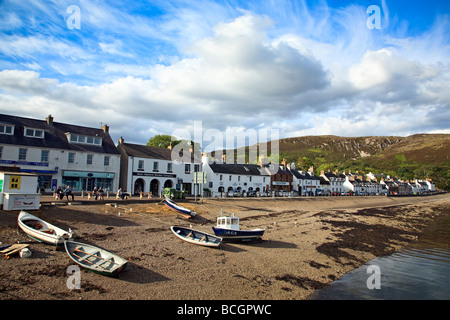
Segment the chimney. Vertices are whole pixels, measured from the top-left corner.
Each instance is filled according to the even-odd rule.
[[[109,133],[109,126],[105,124],[105,126],[104,124],[101,128],[105,133]]]
[[[222,160],[225,165],[226,162],[226,154],[223,154],[222,156]]]
[[[123,137],[120,137],[119,142],[118,140],[119,144],[119,145],[124,144],[124,140]]]
[[[168,147],[169,150],[172,150],[173,146],[172,147],[172,143],[171,141]]]
[[[53,117],[50,115],[48,115],[48,117],[46,119],[47,124],[49,125],[53,125]]]
[[[320,175],[323,176],[325,172],[323,171],[325,170],[321,170],[321,171]]]

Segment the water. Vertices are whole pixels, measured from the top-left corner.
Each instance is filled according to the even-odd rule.
[[[424,235],[420,242],[411,245],[389,256],[376,258],[361,267],[350,272],[334,282],[328,287],[317,291],[310,296],[310,300],[356,300],[377,300],[450,300],[450,215],[439,219]],[[375,284],[380,284],[380,289],[373,288]],[[373,269],[379,269],[379,275],[375,273]]]

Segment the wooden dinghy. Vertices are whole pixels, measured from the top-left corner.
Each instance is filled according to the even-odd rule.
[[[171,226],[171,230],[176,236],[185,241],[195,244],[210,247],[219,247],[222,241],[222,238],[200,231],[184,227],[176,226]]]
[[[70,240],[64,242],[65,248],[67,253],[72,260],[81,266],[91,271],[107,276],[118,277],[119,273],[125,269],[128,261],[110,252],[92,245],[91,245]]]
[[[18,216],[18,224],[21,229],[31,238],[40,242],[53,245],[62,245],[64,241],[73,237],[73,233],[72,230],[66,231],[47,222],[22,210]]]
[[[172,200],[166,197],[164,201],[165,206],[174,211],[180,214],[187,219],[197,215],[195,212],[186,208],[185,208]]]

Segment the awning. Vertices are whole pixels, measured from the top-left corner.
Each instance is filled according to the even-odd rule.
[[[63,176],[66,177],[75,177],[94,178],[108,178],[112,179],[115,177],[115,173],[105,172],[94,172],[76,171],[72,171],[64,170],[63,172]]]

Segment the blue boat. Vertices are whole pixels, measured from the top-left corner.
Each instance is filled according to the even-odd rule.
[[[187,209],[178,204],[172,200],[166,197],[164,201],[165,206],[174,211],[181,214],[182,215],[186,218],[188,219],[198,214],[193,211],[188,209]]]
[[[238,240],[247,241],[261,238],[266,230],[264,229],[240,230],[239,222],[239,218],[233,215],[234,216],[221,216],[217,218],[217,226],[211,226],[216,236],[223,238],[223,240]]]

